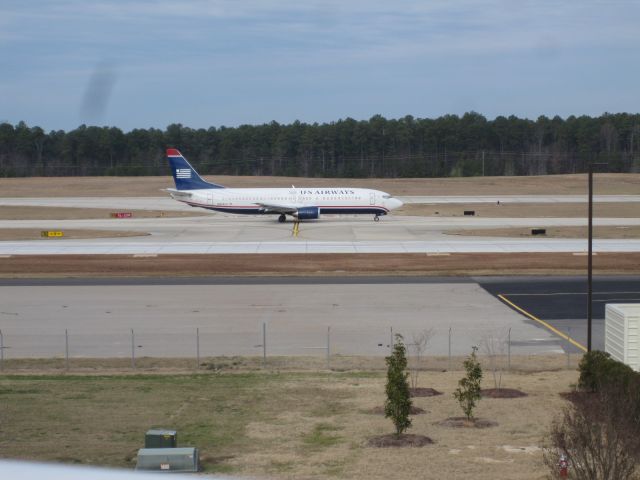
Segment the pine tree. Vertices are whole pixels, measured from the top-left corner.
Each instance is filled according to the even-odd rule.
[[[477,402],[481,397],[480,393],[481,389],[480,385],[483,374],[481,366],[477,359],[476,354],[478,348],[474,346],[470,355],[464,362],[464,368],[468,374],[458,382],[459,386],[454,393],[454,397],[458,400],[462,409],[468,420],[473,419],[473,411]]]
[[[396,334],[392,354],[384,359],[388,367],[387,374],[386,392],[387,398],[385,405],[385,418],[391,418],[396,428],[396,434],[398,436],[411,426],[411,421],[409,415],[412,404],[409,390],[407,366],[406,349],[403,342],[403,338],[400,334]]]

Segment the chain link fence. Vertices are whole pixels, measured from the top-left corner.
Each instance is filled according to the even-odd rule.
[[[567,338],[548,338],[533,340],[512,335],[512,328],[493,331],[480,328],[429,330],[429,338],[425,345],[419,347],[415,340],[423,331],[403,331],[392,327],[366,330],[339,326],[315,326],[297,330],[284,325],[264,322],[253,331],[239,330],[220,331],[205,327],[157,330],[148,328],[93,331],[76,331],[67,329],[51,333],[43,333],[6,329],[0,330],[0,368],[5,371],[28,365],[54,365],[58,368],[72,369],[76,366],[92,364],[99,368],[98,359],[109,360],[108,364],[133,369],[154,366],[179,366],[183,368],[226,368],[231,366],[309,368],[315,369],[380,368],[384,367],[384,357],[389,354],[396,333],[403,335],[409,357],[422,358],[434,368],[454,369],[459,367],[461,359],[471,351],[472,346],[478,346],[482,356],[498,358],[507,368],[511,368],[515,357],[526,358],[549,355],[566,357],[567,366],[572,366],[571,357],[581,353],[569,331]]]

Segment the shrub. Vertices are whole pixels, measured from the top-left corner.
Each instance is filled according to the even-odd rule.
[[[543,453],[545,463],[553,473],[553,478],[557,477],[559,459],[563,456],[568,460],[569,470],[569,478],[596,480],[627,480],[635,478],[636,467],[640,459],[640,424],[638,414],[640,391],[635,380],[627,387],[611,383],[599,384],[597,392],[584,395],[564,409],[562,416],[552,424],[548,443]]]
[[[579,365],[580,376],[578,385],[579,389],[592,392],[597,392],[606,385],[611,384],[625,387],[629,386],[631,382],[640,376],[627,365],[611,358],[609,354],[605,352],[594,350],[585,354],[582,359]]]
[[[482,369],[476,355],[478,347],[474,346],[470,355],[464,362],[464,366],[467,373],[465,377],[458,382],[459,386],[454,393],[454,396],[458,401],[465,415],[469,420],[473,418],[473,411],[477,402],[481,397],[480,393],[481,389],[480,385],[483,374]]]
[[[384,409],[386,418],[391,418],[396,428],[396,435],[400,435],[411,426],[411,421],[409,415],[412,404],[410,397],[409,387],[407,379],[409,374],[406,372],[407,364],[406,351],[402,336],[397,333],[392,354],[384,359],[388,365],[386,391],[387,398]]]

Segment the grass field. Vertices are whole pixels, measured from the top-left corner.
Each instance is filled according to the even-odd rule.
[[[470,210],[475,212],[475,216],[493,218],[586,218],[588,214],[588,203],[504,203],[498,204],[494,203],[450,204],[406,204],[398,210],[393,211],[391,215],[403,215],[433,217],[464,217],[464,211]],[[640,218],[640,203],[613,203],[594,203],[593,214],[594,218]]]
[[[559,356],[552,371],[536,368],[535,359],[521,362],[528,370],[506,374],[502,386],[523,390],[530,396],[514,399],[481,399],[476,413],[479,417],[496,421],[500,425],[487,429],[454,429],[434,424],[440,420],[462,414],[452,395],[462,371],[423,370],[419,385],[443,391],[443,396],[414,399],[414,404],[426,410],[426,414],[414,416],[410,433],[428,435],[436,444],[420,448],[380,449],[365,445],[370,437],[393,432],[391,421],[370,412],[384,402],[384,373],[380,371],[313,372],[240,370],[236,372],[219,371],[195,374],[173,374],[161,373],[92,375],[82,374],[18,374],[0,376],[0,453],[5,457],[133,468],[137,449],[143,447],[144,431],[153,427],[177,429],[180,446],[199,446],[205,471],[253,477],[376,479],[411,477],[493,479],[497,478],[538,479],[546,478],[539,448],[551,421],[565,403],[557,393],[568,390],[577,379],[576,371],[560,369],[565,359]],[[494,384],[487,374],[483,385],[490,389]],[[441,365],[426,359],[427,368]]]
[[[519,227],[517,228],[468,229],[462,230],[454,230],[443,232],[452,235],[495,237],[532,237],[532,228],[525,228]],[[608,226],[604,227],[594,227],[593,232],[594,237],[600,239],[629,239],[640,238],[640,226]],[[535,228],[545,228],[546,232],[542,238],[588,238],[588,227],[550,227],[541,222],[540,224],[535,225]]]
[[[0,277],[9,278],[40,277],[56,277],[179,276],[302,276],[389,275],[463,276],[482,275],[583,275],[586,270],[586,257],[582,255],[555,253],[457,253],[449,255],[433,255],[413,253],[369,254],[322,254],[298,255],[293,263],[289,254],[202,254],[166,254],[150,257],[137,257],[130,255],[13,255],[0,261]],[[594,273],[599,275],[616,274],[637,275],[640,262],[640,252],[604,253],[594,256],[593,263]]]
[[[418,195],[550,195],[587,195],[587,174],[539,176],[515,177],[418,178],[394,179],[304,178],[300,177],[208,176],[204,178],[229,187],[246,188],[263,187],[288,188],[292,185],[303,187],[357,187],[383,190],[397,196]],[[167,194],[161,190],[175,186],[167,168],[167,176],[155,177],[54,177],[0,178],[0,197],[58,197],[81,196],[95,197],[104,196],[161,196]],[[594,194],[640,194],[640,174],[615,174],[604,173],[595,175]]]

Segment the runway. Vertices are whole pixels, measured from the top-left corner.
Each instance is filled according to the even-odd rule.
[[[533,253],[560,252],[582,254],[587,250],[586,240],[552,239],[483,239],[440,241],[367,241],[337,242],[290,241],[280,242],[188,242],[150,241],[146,240],[62,240],[6,242],[0,243],[0,256],[23,255],[58,255],[81,254],[107,255],[111,254],[130,255],[193,254],[305,254],[328,253],[415,253],[436,254],[467,253]],[[640,240],[594,240],[594,253],[614,252],[640,252]]]
[[[443,232],[451,230],[503,227],[535,228],[541,226],[585,226],[585,219],[568,218],[564,219],[550,218],[541,219],[452,217],[443,218],[388,216],[375,223],[369,217],[326,217],[316,221],[302,222],[298,237],[292,236],[291,223],[279,224],[271,217],[246,217],[206,214],[198,217],[138,219],[66,220],[0,220],[0,229],[16,228],[42,230],[118,230],[140,232],[143,236],[119,238],[79,239],[57,238],[0,242],[0,255],[112,254],[194,254],[265,253],[423,253],[428,254],[484,252],[499,253],[538,252],[586,252],[587,242],[583,239],[533,238],[502,238],[450,235]],[[640,252],[640,239],[595,239],[594,252]],[[640,225],[640,219],[623,219],[601,218],[594,222],[596,226]]]
[[[63,238],[0,242],[0,255],[115,254],[125,255],[275,253],[305,254],[318,253],[412,253],[441,254],[486,252],[490,253],[555,252],[582,253],[588,248],[584,239],[465,237],[445,234],[449,230],[513,227],[526,228],[587,225],[585,218],[499,218],[463,217],[425,217],[390,215],[375,223],[370,216],[325,216],[316,221],[302,222],[298,237],[292,237],[291,223],[278,224],[272,216],[237,216],[214,213],[190,207],[167,197],[62,197],[58,198],[0,198],[0,205],[112,208],[116,210],[137,209],[197,211],[203,215],[194,217],[67,220],[0,220],[0,229],[17,228],[43,230],[119,230],[139,232],[145,236],[76,240]],[[462,202],[469,203],[494,201],[524,203],[533,201],[552,204],[585,200],[582,196],[525,196],[404,197],[405,201],[415,203]],[[640,252],[640,239],[597,239],[593,245],[596,252]],[[593,225],[614,228],[640,225],[640,218],[596,218]],[[640,202],[640,195],[609,195],[596,197],[599,202]]]

